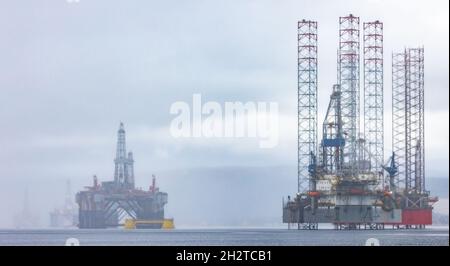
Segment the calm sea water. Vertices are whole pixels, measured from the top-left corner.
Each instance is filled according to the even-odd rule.
[[[185,229],[163,230],[126,230],[122,229],[88,230],[71,229],[67,230],[0,230],[0,245],[65,245],[67,238],[76,238],[81,245],[204,245],[232,245],[243,246],[274,245],[364,245],[368,238],[377,238],[381,245],[449,245],[449,232],[448,228],[436,228],[421,230],[391,230],[371,231],[367,230],[353,231],[320,230],[312,231],[304,231],[281,229]]]

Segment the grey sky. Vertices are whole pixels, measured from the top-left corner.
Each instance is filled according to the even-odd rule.
[[[390,151],[390,52],[408,46],[425,45],[427,173],[429,177],[448,177],[449,62],[448,0],[408,1],[369,0],[363,1],[146,1],[80,0],[75,4],[63,0],[0,1],[0,118],[3,126],[0,141],[0,212],[6,213],[0,221],[0,226],[7,226],[13,207],[21,201],[25,184],[36,188],[35,195],[50,194],[53,189],[63,189],[65,179],[69,178],[81,187],[96,172],[103,181],[112,175],[116,132],[120,120],[125,122],[129,148],[135,152],[137,182],[147,186],[150,178],[142,176],[174,169],[233,166],[273,166],[286,165],[295,174],[296,152],[296,21],[303,18],[317,20],[319,24],[319,93],[321,114],[325,109],[336,75],[336,51],[338,39],[338,17],[352,13],[361,17],[362,21],[382,20],[385,24],[386,151]],[[181,100],[192,102],[192,93],[202,93],[205,100],[223,101],[274,101],[280,103],[281,121],[280,146],[270,150],[259,149],[256,141],[246,139],[230,140],[183,140],[170,138],[168,128],[172,117],[169,113],[170,103]],[[45,208],[54,207],[54,199],[41,200],[41,211],[45,217]],[[295,187],[296,177],[292,175],[292,180],[284,179],[283,187]],[[172,204],[176,204],[177,196],[169,191]]]

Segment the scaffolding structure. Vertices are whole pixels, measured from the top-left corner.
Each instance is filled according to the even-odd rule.
[[[383,112],[384,108],[383,97],[384,93],[383,82],[383,23],[378,20],[373,22],[366,22],[363,24],[364,60],[364,137],[368,154],[366,154],[365,159],[370,161],[369,167],[369,171],[381,171],[384,160],[384,125]]]
[[[317,61],[318,57],[317,42],[317,22],[313,21],[302,20],[298,22],[298,192],[302,193],[309,189],[309,174],[308,167],[310,163],[310,154],[317,154],[317,90],[318,86],[317,73]]]
[[[359,131],[359,125],[360,121],[359,116],[360,82],[360,18],[351,15],[339,18],[339,64],[338,68],[339,72],[339,83],[341,90],[341,100],[342,114],[343,132],[345,140],[344,158],[344,162],[351,170],[353,176],[358,174],[359,162],[360,155],[358,147]]]

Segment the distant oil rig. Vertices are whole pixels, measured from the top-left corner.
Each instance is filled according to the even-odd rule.
[[[70,180],[67,180],[66,185],[66,196],[64,205],[57,208],[50,212],[50,227],[61,228],[66,228],[75,227],[78,223],[78,209],[73,199],[73,195],[72,193]]]
[[[384,86],[383,23],[379,21],[367,22],[363,23],[363,59],[360,58],[360,18],[350,14],[339,18],[339,44],[337,58],[337,83],[333,87],[326,115],[322,125],[322,141],[318,144],[318,103],[317,99],[318,87],[318,43],[317,22],[304,20],[298,22],[298,188],[296,196],[283,202],[283,222],[288,224],[288,228],[296,224],[298,229],[318,229],[319,223],[333,223],[336,229],[384,229],[387,225],[393,228],[423,228],[432,223],[432,205],[439,199],[432,197],[425,187],[424,101],[424,47],[410,48],[392,55],[392,154],[388,161],[384,162]],[[360,116],[360,61],[363,61],[363,117]],[[360,119],[363,119],[363,130],[360,130]]]
[[[17,229],[30,229],[39,228],[39,217],[34,211],[34,210],[33,206],[31,206],[29,198],[28,189],[26,188],[24,192],[23,206],[22,208],[19,212],[14,215],[13,219],[14,227]]]
[[[115,162],[114,181],[106,181],[99,184],[97,177],[93,176],[93,185],[77,193],[76,200],[79,206],[79,228],[102,228],[124,226],[129,229],[138,228],[173,228],[173,219],[164,219],[164,207],[168,200],[168,194],[160,191],[156,186],[155,176],[153,176],[152,183],[148,191],[135,188],[134,173],[134,161],[132,152],[126,152],[126,143],[124,125],[120,123],[118,136]],[[120,222],[125,219],[124,223]]]

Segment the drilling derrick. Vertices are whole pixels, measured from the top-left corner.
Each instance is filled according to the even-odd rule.
[[[118,132],[118,137],[116,151],[116,157],[114,161],[115,165],[114,180],[117,185],[123,187],[123,188],[134,189],[134,177],[133,162],[134,164],[132,152],[129,152],[127,157],[126,149],[125,132],[123,123],[121,123]]]
[[[345,144],[345,141],[342,134],[342,126],[341,103],[341,93],[339,85],[334,85],[333,90],[323,124],[323,130],[322,149],[321,154],[323,165],[324,171],[329,174],[336,173],[341,173],[342,169],[343,159],[343,148]]]

